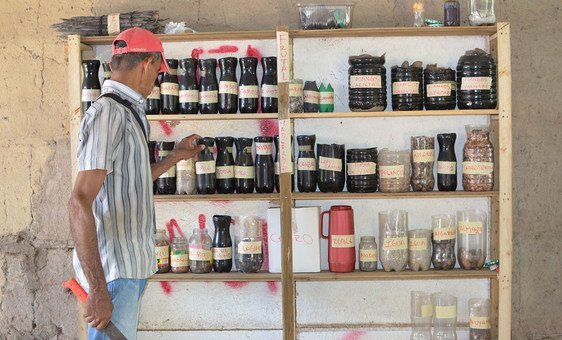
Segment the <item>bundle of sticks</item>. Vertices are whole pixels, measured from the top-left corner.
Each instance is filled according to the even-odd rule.
[[[52,28],[57,30],[63,35],[69,35],[76,34],[84,36],[106,36],[110,33],[115,34],[115,32],[108,32],[112,25],[108,25],[108,20],[117,20],[120,32],[133,27],[140,27],[158,34],[160,27],[158,11],[132,11],[134,12],[120,13],[117,17],[116,15],[90,16],[81,16],[65,19],[63,18],[61,23],[52,24]]]

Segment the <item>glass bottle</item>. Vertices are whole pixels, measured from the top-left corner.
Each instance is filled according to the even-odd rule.
[[[469,299],[468,303],[469,305],[469,340],[491,340],[492,338],[490,330],[491,329],[490,316],[491,304],[489,299]]]
[[[263,74],[261,84],[261,111],[264,113],[278,113],[278,98],[277,75],[277,57],[263,57],[261,60],[263,70]]]
[[[433,248],[432,253],[432,261],[433,265],[436,270],[448,270],[453,269],[456,263],[455,249],[456,231],[456,220],[455,215],[449,214],[444,214],[442,215],[435,215],[431,217],[433,234],[432,237],[432,244]]]
[[[212,271],[212,266],[211,262],[212,256],[212,240],[208,233],[206,228],[195,228],[192,235],[189,240],[189,265],[191,272],[197,274],[208,273]]]
[[[306,81],[303,90],[304,102],[303,106],[304,112],[310,112],[314,113],[319,111],[319,90],[316,81]]]
[[[186,237],[174,237],[172,243],[172,247],[170,256],[171,258],[171,271],[174,273],[187,273],[189,269],[189,264],[188,245]]]
[[[340,192],[343,190],[345,183],[345,145],[341,144],[317,144],[318,166],[318,187],[321,192]]]
[[[447,0],[444,4],[444,26],[460,26],[460,5],[458,1],[456,0]]]
[[[495,24],[496,20],[494,8],[494,0],[470,0],[470,9],[469,21],[470,25],[474,26],[487,25],[491,25]]]
[[[228,113],[235,114],[238,110],[238,84],[236,76],[236,71],[238,60],[233,57],[219,58],[220,75],[219,88],[219,112],[222,114]]]
[[[107,62],[103,62],[102,64],[103,72],[103,81],[102,83],[106,81],[107,80],[111,79],[112,73],[110,66],[111,65]]]
[[[81,105],[82,111],[84,114],[91,105],[101,94],[101,86],[99,80],[99,76],[100,60],[84,60],[82,63],[83,72],[84,76],[82,84],[81,99]]]
[[[274,190],[274,164],[272,154],[273,137],[259,136],[254,138],[256,153],[254,168],[255,170],[255,188],[257,193],[272,193]]]
[[[277,134],[274,138],[274,142],[276,150],[275,160],[274,166],[275,170],[275,174],[274,179],[276,192],[280,192],[280,154],[279,137]],[[294,191],[294,159],[292,150],[293,142],[293,138],[291,135],[291,147],[290,145],[291,153],[291,191]]]
[[[388,272],[393,271],[399,272],[405,269],[408,262],[408,215],[407,211],[401,210],[389,210],[379,212],[379,238],[381,246],[380,256],[380,260],[383,267],[384,271]]]
[[[217,60],[212,58],[210,59],[203,59],[199,60],[200,79],[199,82],[199,110],[201,114],[214,114],[218,113],[218,89],[219,91],[216,75]]]
[[[216,189],[219,194],[227,194],[234,193],[235,189],[234,180],[234,160],[232,152],[234,141],[234,137],[216,137],[215,139],[218,151],[217,150],[216,165]]]
[[[412,6],[412,10],[414,14],[414,22],[413,26],[416,27],[421,27],[425,26],[425,4],[421,1],[417,1],[419,2],[414,2]]]
[[[176,165],[173,165],[157,179],[157,190],[158,194],[164,194],[171,195],[175,194],[176,190]],[[160,161],[167,157],[170,151],[174,150],[175,142],[157,142],[157,160]]]
[[[199,109],[198,105],[199,99],[199,93],[196,75],[197,65],[197,59],[193,58],[185,58],[180,60],[179,81],[179,114],[197,114]]]
[[[318,177],[317,172],[316,157],[315,159],[314,147],[316,139],[316,135],[299,135],[297,138],[297,142],[299,146],[299,152],[297,162],[297,185],[299,192],[315,192],[316,190]]]
[[[247,57],[243,58],[240,58],[241,74],[239,82],[239,109],[240,113],[258,113],[258,102],[259,92],[257,74],[257,67],[258,59],[254,57]]]
[[[238,270],[245,273],[255,273],[261,270],[263,262],[263,247],[262,243],[263,239],[262,230],[262,220],[258,217],[242,217],[237,218],[235,225],[235,237],[236,241],[235,246],[235,262]]]
[[[359,249],[359,268],[361,271],[370,272],[377,270],[377,247],[376,240],[374,236],[363,236],[360,238]]]
[[[157,77],[155,80],[152,90],[146,101],[146,114],[149,115],[156,115],[160,114],[161,106],[161,97],[160,84]]]
[[[161,110],[162,114],[179,114],[179,85],[177,73],[178,65],[178,59],[166,59],[167,64],[170,72],[165,72],[163,73],[160,85],[161,99]]]
[[[431,330],[433,311],[433,306],[430,294],[422,291],[411,291],[411,324],[412,330],[410,340],[432,340]]]
[[[485,212],[478,210],[466,210],[457,212],[458,232],[458,260],[461,268],[468,270],[478,270],[482,268],[486,259],[488,233],[487,216]]]
[[[431,263],[431,241],[432,231],[428,229],[417,229],[408,231],[408,266],[411,271],[424,271],[429,270]]]
[[[377,147],[361,149],[351,149],[347,150],[347,155],[346,159],[347,163],[347,188],[348,192],[361,193],[368,193],[375,192],[378,184],[377,169]]]
[[[231,216],[223,215],[213,215],[213,221],[215,228],[215,232],[212,245],[213,261],[213,268],[215,272],[230,272],[232,268],[232,241],[230,233],[230,225],[232,220]]]
[[[466,51],[464,55],[460,57],[457,66],[456,78],[457,84],[457,104],[459,109],[495,109],[497,105],[497,67],[492,55],[480,49],[474,50]]]
[[[215,194],[216,176],[216,165],[213,154],[214,138],[206,137],[197,140],[197,145],[205,145],[205,149],[199,152],[196,164],[196,171],[197,193],[200,194]]]
[[[254,189],[254,164],[252,156],[252,150],[253,138],[235,138],[237,156],[235,163],[235,187],[237,193],[253,193]]]
[[[456,340],[457,338],[456,328],[457,318],[457,298],[453,295],[442,293],[434,293],[432,296],[432,302],[434,307],[433,320],[433,328],[434,326],[433,337],[434,340]]]
[[[411,182],[412,190],[419,192],[433,191],[435,185],[434,170],[434,164],[435,160],[434,151],[434,136],[412,136],[411,139],[411,170]]]
[[[438,134],[437,138],[439,145],[439,152],[437,166],[437,171],[438,187],[439,191],[455,191],[457,187],[457,161],[454,148],[456,139],[456,133],[447,133],[445,134]]]
[[[387,81],[385,63],[385,54],[380,57],[365,54],[357,56],[349,56],[348,61],[350,66],[348,70],[349,78],[348,77],[349,95],[349,107],[351,111],[385,111],[387,104]]]
[[[170,271],[170,245],[169,240],[166,234],[166,231],[162,229],[158,229],[155,236],[155,255],[157,263],[157,273],[166,273]]]
[[[478,126],[466,125],[467,141],[464,146],[463,151],[463,173],[462,177],[463,183],[463,187],[465,191],[489,191],[493,190],[494,182],[494,149],[490,139],[489,126]]]

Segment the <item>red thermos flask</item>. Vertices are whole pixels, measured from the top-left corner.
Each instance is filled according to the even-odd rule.
[[[353,272],[355,268],[356,253],[355,248],[354,223],[353,212],[351,206],[342,206],[332,206],[329,211],[322,212],[321,236],[329,241],[328,252],[329,270],[332,272],[341,272],[339,273]],[[325,236],[323,231],[324,219],[325,214],[329,214],[329,229],[328,236]]]

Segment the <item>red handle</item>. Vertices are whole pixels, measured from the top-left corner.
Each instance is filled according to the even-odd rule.
[[[320,234],[323,239],[328,239],[329,237],[324,235],[323,230],[324,215],[330,213],[330,211],[325,211],[321,213],[321,217],[320,230]]]
[[[88,296],[86,292],[77,281],[73,278],[70,279],[70,280],[63,282],[63,287],[70,289],[79,300],[83,303],[85,303]]]

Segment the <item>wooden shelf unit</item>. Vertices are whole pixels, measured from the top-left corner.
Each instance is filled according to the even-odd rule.
[[[431,117],[434,116],[465,116],[476,115],[497,116],[500,112],[497,110],[423,110],[419,111],[392,111],[370,112],[333,112],[311,113],[290,113],[290,119],[315,119],[338,118],[364,118],[387,117],[402,117],[425,116]]]
[[[278,115],[275,113],[258,113],[256,114],[196,114],[190,115],[184,114],[170,115],[172,114],[164,115],[147,115],[147,119],[150,121],[219,121],[230,120],[234,121],[239,120],[248,120],[271,119],[277,119]]]
[[[382,270],[378,270],[373,272],[365,272],[357,271],[350,273],[334,273],[327,271],[323,271],[319,273],[294,273],[294,279],[298,282],[336,281],[369,281],[392,280],[432,280],[455,279],[497,279],[498,273],[486,269],[470,271],[468,270],[457,269],[446,271],[431,270],[425,271],[416,271],[386,272]]]
[[[281,274],[269,273],[270,272],[247,273],[236,272],[224,273],[215,273],[213,272],[204,274],[184,273],[170,273],[156,274],[149,278],[149,281],[154,281],[161,282],[159,281],[176,282],[224,282],[235,281],[260,282],[281,281]]]
[[[192,202],[203,201],[272,201],[279,200],[279,195],[274,193],[272,194],[260,194],[255,193],[251,194],[223,194],[201,195],[196,194],[192,195],[154,195],[154,202],[175,202],[188,201]]]

